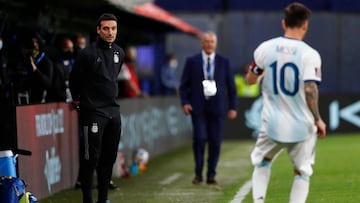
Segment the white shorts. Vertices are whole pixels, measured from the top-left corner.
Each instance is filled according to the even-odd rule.
[[[305,141],[294,143],[282,143],[271,140],[264,132],[260,132],[257,141],[253,150],[251,154],[251,160],[253,165],[256,166],[260,165],[265,158],[274,161],[278,155],[282,152],[283,149],[286,149],[292,161],[293,166],[295,170],[299,171],[301,175],[306,176],[311,176],[313,172],[312,166],[315,162],[315,149],[317,138],[316,134],[309,135]]]

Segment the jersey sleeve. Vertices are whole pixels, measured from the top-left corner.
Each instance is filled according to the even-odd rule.
[[[263,64],[265,64],[264,60],[265,62],[266,50],[265,52],[266,47],[265,43],[262,43],[255,49],[254,54],[254,61],[250,66],[251,71],[257,75],[261,75],[264,70],[265,65]]]
[[[311,50],[304,54],[304,60],[303,58],[304,64],[304,69],[303,80],[306,81],[315,81],[318,83],[322,82],[321,81],[321,58],[319,54],[316,50]]]

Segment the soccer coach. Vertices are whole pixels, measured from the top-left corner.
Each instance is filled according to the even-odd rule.
[[[82,50],[79,54],[75,62],[74,67],[70,75],[70,88],[75,106],[79,105],[80,111],[80,126],[83,131],[84,140],[81,144],[80,171],[80,179],[82,188],[83,198],[83,203],[93,203],[92,194],[93,177],[95,169],[97,173],[98,195],[98,203],[109,203],[108,196],[108,189],[112,174],[112,168],[117,156],[118,145],[120,140],[121,128],[120,108],[116,101],[118,90],[117,76],[120,71],[124,57],[124,50],[114,43],[117,33],[117,18],[112,14],[104,14],[99,17],[97,24],[97,31],[98,37],[96,42]]]

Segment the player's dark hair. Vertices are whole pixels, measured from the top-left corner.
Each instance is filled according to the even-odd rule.
[[[118,21],[117,17],[113,14],[107,13],[105,13],[101,15],[98,19],[97,23],[97,27],[100,27],[101,26],[101,22],[104,21],[113,20],[117,22],[118,22]]]
[[[296,27],[300,27],[309,19],[311,15],[311,11],[304,5],[300,3],[296,2],[294,2],[287,6],[284,10],[284,15],[285,25],[288,27],[292,28]]]

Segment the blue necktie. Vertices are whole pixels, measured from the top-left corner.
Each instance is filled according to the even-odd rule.
[[[206,69],[207,75],[207,79],[210,80],[211,78],[211,70],[210,61],[210,57],[208,57],[207,60],[207,65]]]

